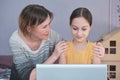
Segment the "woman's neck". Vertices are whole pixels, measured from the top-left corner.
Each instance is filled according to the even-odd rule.
[[[27,46],[32,50],[37,50],[42,42],[42,40],[37,40],[33,39],[29,36],[24,36],[22,32],[19,30],[18,29],[18,33]]]

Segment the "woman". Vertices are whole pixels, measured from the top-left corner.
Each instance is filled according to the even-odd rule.
[[[43,64],[41,63],[47,64],[51,64],[55,62],[59,57],[65,51],[67,47],[65,42],[60,40],[62,40],[62,39],[59,34],[58,34],[50,28],[50,24],[53,18],[53,14],[48,10],[44,7],[36,4],[31,4],[27,6],[22,10],[22,11],[19,17],[19,29],[14,32],[11,36],[9,42],[11,49],[13,53],[13,67],[11,75],[11,80],[35,80],[36,78],[36,72],[35,70],[36,64]]]
[[[65,53],[61,55],[59,61],[60,63],[75,64],[96,64],[101,63],[101,57],[105,56],[104,55],[104,48],[100,42],[96,43],[91,42],[88,40],[87,39],[88,36],[92,26],[92,15],[90,11],[86,8],[80,7],[82,8],[78,8],[73,11],[70,17],[70,28],[73,38],[73,40],[67,42],[69,47],[68,48],[66,52],[65,50]]]

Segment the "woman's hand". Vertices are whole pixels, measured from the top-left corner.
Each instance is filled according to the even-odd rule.
[[[96,57],[100,57],[98,58],[104,57],[105,53],[105,50],[103,46],[99,41],[93,49],[94,52]]]
[[[64,41],[62,41],[58,43],[55,47],[53,54],[55,56],[58,58],[60,55],[64,53],[64,52],[67,48],[68,47],[66,42]]]
[[[59,60],[59,64],[66,64],[66,58],[64,53],[60,55]]]
[[[64,54],[64,52],[67,48],[67,43],[64,41],[62,41],[58,43],[55,47],[54,51],[50,57],[43,63],[46,64],[51,64],[55,62],[60,56],[62,54]]]

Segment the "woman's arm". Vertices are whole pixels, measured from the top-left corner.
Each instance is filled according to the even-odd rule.
[[[54,51],[50,57],[43,63],[45,64],[49,64],[53,63],[59,58],[61,54],[63,54],[66,49],[67,49],[67,45],[65,41],[60,41],[55,47]]]
[[[9,43],[10,45],[11,50],[13,54],[13,62],[15,66],[15,68],[17,72],[16,74],[18,74],[19,78],[21,78],[23,80],[29,80],[30,76],[30,74],[33,69],[34,68],[29,59],[28,57],[27,59],[27,57],[23,48],[23,47],[20,42],[15,39],[15,37],[14,37],[12,38],[11,38]]]
[[[66,60],[64,52],[62,55],[61,53],[59,60],[59,64],[66,64]]]
[[[100,64],[101,62],[101,58],[94,55],[93,62],[93,64]]]
[[[29,80],[36,80],[36,68],[34,68],[31,72]]]
[[[65,47],[66,43],[63,41],[59,42],[55,47],[55,49],[53,53],[43,64],[51,64],[55,62],[66,49],[66,45]],[[30,78],[29,80],[36,80],[36,69],[35,68],[31,71]]]

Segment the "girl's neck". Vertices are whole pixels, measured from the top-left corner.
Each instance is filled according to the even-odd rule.
[[[85,49],[87,45],[88,41],[80,42],[74,41],[73,39],[73,43],[74,47],[77,51],[81,51]]]
[[[76,45],[80,46],[85,45],[89,42],[87,40],[82,42],[80,42],[73,40],[73,44]]]

